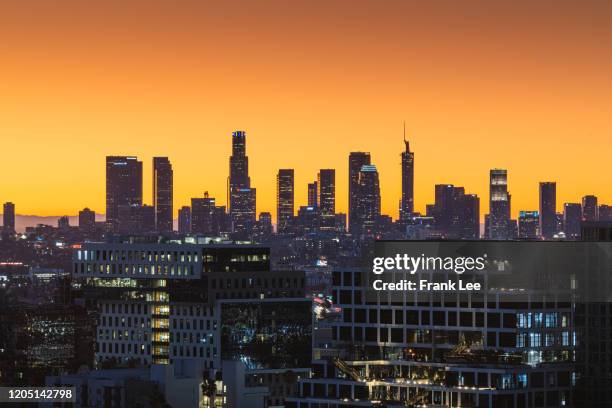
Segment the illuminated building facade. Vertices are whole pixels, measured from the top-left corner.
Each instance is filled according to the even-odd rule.
[[[249,162],[246,153],[246,132],[242,131],[236,131],[232,133],[232,154],[230,157],[230,168],[228,182],[228,195],[229,211],[233,225],[233,232],[237,233],[240,237],[248,237],[256,221],[256,189],[251,187],[249,173]]]
[[[490,200],[489,205],[490,209],[487,218],[485,233],[486,238],[497,240],[505,240],[513,238],[512,234],[511,219],[510,215],[511,211],[511,196],[508,190],[507,170],[503,169],[492,169],[490,172],[490,181],[489,186]]]
[[[539,228],[541,237],[545,239],[551,239],[557,231],[556,212],[556,182],[541,182],[539,185]]]
[[[371,160],[370,153],[366,152],[351,152],[349,155],[349,181],[348,186],[349,190],[348,194],[349,194],[348,206],[349,230],[352,234],[359,233],[360,229],[359,210],[358,212],[359,202],[359,193],[360,189],[359,184],[360,171],[364,165],[371,165]]]
[[[277,176],[277,233],[287,233],[290,229],[294,214],[294,169],[279,169]]]
[[[167,157],[153,157],[153,176],[152,201],[155,212],[155,224],[157,232],[167,233],[173,231],[173,172],[172,165]]]
[[[540,217],[538,211],[520,211],[519,215],[518,226],[518,230],[519,238],[522,239],[531,240],[538,239],[540,235],[539,230]]]
[[[142,205],[142,162],[135,157],[131,156],[106,156],[106,219],[107,227],[110,231],[117,232],[119,228],[119,208],[123,206],[138,206]]]
[[[335,223],[335,169],[321,169],[318,174],[317,185],[317,201],[320,220],[320,229],[323,231],[333,231],[335,228],[334,221]]]

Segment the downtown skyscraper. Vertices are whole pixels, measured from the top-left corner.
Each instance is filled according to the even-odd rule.
[[[402,194],[400,204],[400,216],[399,214],[400,221],[407,221],[414,211],[414,152],[411,152],[409,142],[405,136],[405,125],[404,127],[404,138],[405,150],[401,155],[401,166],[402,188]]]
[[[593,195],[587,195],[582,198],[582,221],[596,221],[599,219],[598,214],[598,201],[597,196]]]
[[[556,231],[556,182],[541,182],[539,185],[539,225],[541,238],[550,239],[555,235]]]
[[[173,229],[173,171],[172,166],[167,157],[153,157],[153,179],[152,200],[155,213],[155,224],[157,232],[171,232]]]
[[[372,165],[363,165],[360,170],[358,176],[358,202],[356,214],[359,224],[358,229],[361,235],[370,237],[375,235],[377,226],[381,213],[381,202],[379,180],[379,175],[376,166]]]
[[[188,206],[184,206],[179,209],[178,214],[178,230],[179,234],[184,235],[191,233],[191,208]]]
[[[106,223],[109,230],[114,232],[118,231],[119,223],[119,209],[123,206],[142,206],[142,162],[133,156],[106,156]]]
[[[335,227],[335,169],[321,169],[318,174],[317,185],[317,200],[320,219],[320,228],[324,231],[332,231]]]
[[[11,235],[15,233],[15,207],[14,203],[10,202],[6,202],[3,206],[3,226],[2,230],[5,235]]]
[[[95,231],[96,225],[95,216],[95,212],[87,208],[82,209],[84,210],[79,211],[78,218],[78,225],[80,230],[84,233],[91,233]]]
[[[287,232],[290,228],[294,213],[294,169],[279,169],[277,176],[277,232],[282,233]]]
[[[232,133],[232,154],[230,158],[230,163],[228,183],[228,196],[229,210],[233,226],[233,231],[242,235],[247,235],[251,232],[256,220],[256,189],[251,187],[250,182],[248,162],[248,157],[246,154],[246,132],[242,131],[236,131]]]
[[[313,181],[312,183],[308,183],[307,198],[308,196],[308,206],[314,208],[316,208],[318,204],[317,197],[317,181]]]
[[[480,198],[475,194],[466,194],[464,187],[455,186],[451,184],[440,184],[435,186],[435,204],[429,205],[427,215],[434,218],[436,228],[444,239],[478,239],[480,234],[479,229]]]
[[[567,238],[574,240],[580,239],[581,229],[582,208],[580,203],[564,203],[563,222],[563,229],[565,234]]]
[[[489,213],[486,218],[485,229],[485,236],[490,239],[499,240],[512,239],[510,214],[511,206],[511,196],[508,191],[507,173],[507,169],[492,169],[490,172],[490,194]]]
[[[358,214],[359,198],[359,182],[360,172],[363,166],[371,164],[370,152],[351,152],[349,155],[349,192],[348,203],[349,231],[354,234],[359,233],[358,229],[361,223],[360,222]]]

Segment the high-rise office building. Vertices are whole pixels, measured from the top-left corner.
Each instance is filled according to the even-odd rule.
[[[308,183],[308,206],[311,207],[316,208],[317,206],[317,181],[315,181],[311,183]]]
[[[511,202],[511,196],[508,191],[507,170],[503,169],[492,169],[490,172],[490,194],[489,213],[487,220],[486,237],[490,239],[499,240],[504,240],[513,238],[511,232],[510,222]]]
[[[277,176],[277,233],[284,233],[289,231],[294,215],[294,169],[279,169]]]
[[[191,233],[191,208],[188,206],[184,206],[179,209],[178,214],[178,230],[179,234],[184,235]]]
[[[587,195],[582,198],[582,221],[598,221],[598,200],[596,196],[592,195]]]
[[[256,223],[254,228],[253,239],[257,242],[265,242],[270,239],[273,233],[272,220],[272,216],[270,212],[261,212]]]
[[[563,224],[563,230],[567,238],[576,240],[580,238],[581,229],[581,225],[582,209],[581,204],[577,203],[564,203]]]
[[[155,225],[155,212],[153,206],[145,205],[122,205],[118,207],[117,229],[114,231],[123,234],[145,234],[154,232],[156,228]]]
[[[215,211],[216,203],[215,198],[209,196],[208,192],[205,192],[203,198],[191,198],[191,233],[215,236],[219,233],[218,228],[215,224]]]
[[[95,231],[96,227],[95,222],[95,212],[87,208],[82,209],[84,210],[79,211],[78,220],[79,218],[79,230],[84,233],[91,233]]]
[[[409,141],[405,138],[405,124],[404,127],[404,136],[405,150],[401,155],[401,163],[402,169],[401,173],[402,181],[402,194],[400,204],[400,220],[405,221],[409,219],[414,211],[414,152],[410,151]]]
[[[11,235],[15,233],[15,207],[14,203],[10,202],[5,202],[3,206],[3,226],[2,230],[5,235]]]
[[[381,202],[379,180],[379,175],[375,165],[363,165],[360,170],[358,176],[358,186],[357,197],[358,201],[355,213],[357,222],[359,223],[358,230],[362,236],[375,236],[378,220],[381,214]]]
[[[248,157],[246,154],[246,132],[242,131],[236,131],[232,133],[232,154],[230,158],[230,168],[228,182],[228,196],[229,210],[233,225],[233,231],[241,235],[249,235],[255,223],[256,217],[256,188],[251,188],[248,167]]]
[[[598,212],[598,220],[601,221],[612,221],[612,206],[603,204],[599,205]]]
[[[124,206],[138,206],[142,205],[142,162],[133,156],[106,156],[106,218],[107,228],[112,231],[118,231],[119,213],[119,207]]]
[[[441,184],[435,186],[435,204],[428,207],[427,215],[434,218],[435,226],[443,238],[450,239],[479,239],[479,221],[480,205],[479,196],[472,194],[465,194],[465,189],[462,187],[456,187],[451,184]]]
[[[557,226],[556,217],[556,182],[539,182],[539,225],[541,237],[545,239],[551,239],[557,231],[556,224]]]
[[[173,229],[173,171],[172,166],[167,157],[153,157],[153,187],[152,191],[153,195],[152,200],[155,213],[155,222],[157,231],[162,232],[171,232]]]
[[[320,218],[320,229],[328,231],[334,230],[335,212],[335,169],[321,169],[318,174],[317,185],[317,199]]]
[[[520,239],[535,240],[540,236],[539,231],[539,225],[540,219],[538,211],[520,211],[519,215],[518,224],[518,235]]]
[[[360,222],[358,218],[359,194],[359,180],[360,172],[363,166],[371,164],[371,160],[370,153],[366,152],[351,152],[349,155],[349,167],[348,171],[349,175],[349,181],[348,185],[349,189],[348,204],[349,230],[352,233],[357,233]]]
[[[459,220],[460,230],[459,237],[466,239],[480,239],[480,200],[477,194],[464,194],[462,198],[463,203],[462,207],[463,215]]]

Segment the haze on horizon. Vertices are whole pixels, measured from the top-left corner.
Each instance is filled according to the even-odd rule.
[[[538,181],[556,181],[558,211],[564,202],[578,202],[583,195],[596,194],[602,203],[612,203],[609,163],[612,146],[612,3],[604,1],[515,3],[511,4],[401,1],[261,2],[130,2],[111,1],[98,4],[74,1],[25,3],[12,0],[0,3],[0,134],[2,138],[0,201],[14,201],[18,214],[73,215],[84,207],[105,213],[105,155],[137,155],[144,163],[144,201],[151,203],[151,157],[169,156],[175,171],[175,210],[206,191],[225,204],[232,130],[245,129],[252,185],[257,188],[257,211],[275,211],[277,169],[296,168],[296,206],[306,204],[306,186],[321,168],[336,168],[337,212],[346,212],[348,155],[352,151],[369,151],[381,175],[382,212],[397,217],[400,194],[400,158],[403,120],[415,155],[415,209],[421,211],[433,200],[434,184],[453,183],[481,196],[481,214],[488,212],[488,173],[490,168],[508,168],[513,212],[538,209]]]

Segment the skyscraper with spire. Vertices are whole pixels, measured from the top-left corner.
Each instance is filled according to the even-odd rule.
[[[248,157],[246,154],[246,132],[242,131],[236,131],[232,133],[232,154],[230,157],[230,165],[228,183],[228,196],[229,210],[233,226],[233,231],[237,233],[243,233],[250,234],[256,220],[256,189],[250,187],[250,179],[248,169]]]
[[[400,221],[404,221],[408,219],[414,211],[414,152],[411,152],[409,142],[406,138],[405,123],[404,124],[404,129],[403,138],[405,146],[405,151],[401,153],[402,165],[402,194],[400,204]]]

